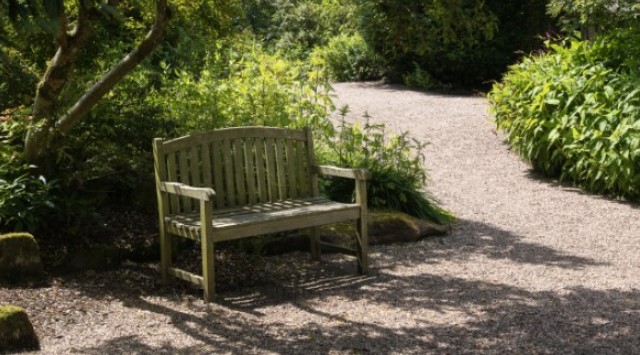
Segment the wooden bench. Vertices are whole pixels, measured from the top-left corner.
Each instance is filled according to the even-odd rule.
[[[307,128],[300,130],[265,127],[241,127],[215,130],[168,140],[157,138],[153,142],[160,228],[161,254],[161,271],[164,282],[171,276],[186,280],[203,288],[205,301],[210,301],[215,293],[214,262],[214,244],[218,242],[291,230],[309,230],[312,259],[319,260],[322,247],[317,226],[338,222],[353,220],[356,224],[356,248],[332,247],[357,256],[357,272],[366,273],[368,266],[368,254],[366,182],[371,176],[366,170],[340,168],[316,165],[311,129]],[[172,266],[172,236],[178,236],[200,241],[202,251],[202,276]],[[355,202],[347,204],[332,201],[319,195],[318,175],[355,179]]]

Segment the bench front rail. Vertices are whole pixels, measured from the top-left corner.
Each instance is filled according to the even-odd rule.
[[[310,128],[299,130],[265,127],[241,127],[216,130],[170,140],[154,139],[154,153],[160,227],[162,276],[165,281],[172,275],[203,287],[205,301],[210,301],[215,293],[214,244],[217,242],[292,230],[309,229],[312,258],[319,259],[321,245],[317,226],[351,220],[356,223],[356,249],[336,248],[356,255],[358,272],[366,274],[368,267],[368,237],[366,218],[366,181],[371,177],[367,171],[360,169],[348,169],[316,165]],[[174,235],[199,241],[202,247],[202,276],[172,266],[171,239]],[[339,203],[320,196],[318,186],[318,175],[324,175],[355,179],[355,203]]]

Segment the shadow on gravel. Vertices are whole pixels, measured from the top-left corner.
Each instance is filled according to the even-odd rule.
[[[344,262],[333,262],[305,271],[295,281],[276,275],[270,285],[221,295],[221,301],[210,306],[192,298],[187,308],[180,306],[181,299],[171,295],[160,301],[147,300],[142,294],[154,294],[154,289],[144,290],[139,294],[121,293],[117,289],[107,288],[84,293],[89,296],[109,295],[120,299],[127,307],[144,310],[166,317],[174,329],[200,344],[196,346],[176,347],[169,336],[161,345],[149,345],[137,334],[146,331],[133,328],[130,336],[114,338],[97,347],[79,348],[73,350],[89,354],[118,353],[224,353],[240,354],[249,352],[312,353],[344,352],[349,353],[429,353],[434,352],[457,353],[497,352],[524,353],[636,353],[640,348],[640,292],[574,288],[561,292],[533,292],[503,284],[426,274],[406,277],[398,277],[381,271],[376,277],[358,278],[344,268]],[[263,321],[261,312],[270,305],[287,306],[288,311],[279,310],[283,319]],[[366,323],[353,321],[367,316],[362,312],[378,312],[384,323]],[[325,299],[338,297],[343,307],[337,308],[335,312],[319,306]],[[454,323],[447,321],[446,314],[462,314],[465,320]],[[300,313],[311,315],[312,321],[303,322],[294,315]]]
[[[627,201],[604,195],[589,192],[575,186],[568,182],[562,182],[555,178],[548,177],[530,168],[525,175],[527,179],[542,183],[548,186],[568,192],[590,197],[594,199],[606,201],[614,204],[618,204],[630,207],[634,209],[640,209],[640,201]]]
[[[446,237],[432,238],[426,241],[426,246],[422,248],[408,248],[407,253],[416,255],[409,256],[404,260],[388,260],[384,252],[377,258],[383,262],[397,263],[410,265],[414,263],[436,263],[442,260],[464,260],[474,255],[482,255],[492,259],[503,259],[522,264],[542,265],[570,269],[580,269],[592,266],[605,266],[609,263],[604,263],[588,258],[566,254],[546,246],[526,241],[524,237],[517,235],[510,231],[491,225],[467,219],[458,219],[451,235]]]
[[[160,285],[158,264],[125,263],[119,270],[95,274],[70,275],[59,279],[59,287],[78,295],[77,310],[69,309],[70,314],[88,312],[81,305],[105,301],[121,303],[125,308],[150,312],[157,326],[146,329],[144,323],[124,324],[128,336],[114,336],[95,347],[79,347],[68,350],[88,354],[121,353],[228,353],[235,354],[273,352],[280,353],[419,353],[638,353],[640,349],[640,291],[598,290],[575,288],[558,291],[536,292],[491,280],[472,280],[426,273],[403,276],[393,274],[395,265],[408,267],[444,262],[462,262],[476,255],[513,261],[516,268],[518,263],[573,269],[602,264],[590,259],[564,254],[548,247],[525,241],[522,237],[490,225],[463,219],[458,221],[451,236],[426,240],[412,245],[375,247],[374,270],[368,278],[355,275],[354,259],[328,254],[321,263],[309,262],[307,253],[297,253],[265,258],[261,284],[231,292],[220,292],[217,303],[203,304],[200,291],[180,281],[170,285]],[[190,346],[179,346],[171,334],[158,338],[157,331],[168,328],[190,342]],[[42,302],[56,302],[46,299],[51,292],[43,294]],[[378,321],[365,321],[372,313]],[[386,254],[386,248],[402,248]],[[340,302],[334,308],[324,302]],[[167,323],[157,328],[158,321]],[[220,289],[230,289],[221,283]],[[277,312],[279,319],[269,312]]]

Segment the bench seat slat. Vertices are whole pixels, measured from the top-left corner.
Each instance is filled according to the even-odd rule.
[[[252,235],[278,232],[286,230],[299,229],[331,223],[341,220],[358,218],[360,210],[358,204],[345,204],[321,198],[282,201],[274,203],[259,204],[242,208],[225,210],[214,214],[213,223],[213,232],[215,241],[237,239]],[[200,240],[200,215],[195,213],[171,215],[164,218],[167,229],[173,233],[181,235],[191,239]]]

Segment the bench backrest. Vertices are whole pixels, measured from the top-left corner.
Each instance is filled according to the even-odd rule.
[[[266,127],[240,127],[214,130],[209,132],[195,134],[170,140],[154,139],[155,174],[157,182],[179,182],[196,187],[212,187],[216,193],[213,203],[215,209],[235,208],[253,204],[279,201],[292,198],[314,197],[318,195],[317,180],[311,166],[315,165],[312,136],[309,127],[300,130]],[[190,199],[171,196],[169,200],[168,213],[182,213],[196,211],[199,207],[198,203]]]

